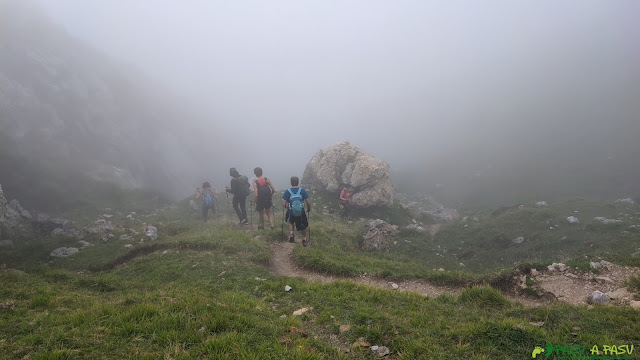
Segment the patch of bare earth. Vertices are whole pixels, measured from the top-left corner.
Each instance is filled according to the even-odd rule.
[[[588,271],[582,271],[570,268],[564,269],[557,269],[537,274],[531,278],[535,281],[537,287],[547,293],[551,294],[558,300],[574,305],[587,305],[587,297],[595,291],[599,291],[609,296],[613,305],[630,305],[634,307],[638,307],[640,302],[633,300],[633,294],[629,293],[624,284],[625,280],[631,276],[640,274],[640,269],[608,263],[600,267],[598,275]]]

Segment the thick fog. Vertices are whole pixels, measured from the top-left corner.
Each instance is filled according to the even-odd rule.
[[[594,155],[614,157],[620,144],[636,144],[640,120],[640,1],[401,1],[288,1],[266,2],[253,1],[95,0],[37,0],[37,5],[71,34],[112,57],[131,64],[166,90],[200,117],[174,120],[184,124],[199,118],[197,126],[224,150],[210,155],[220,172],[210,176],[220,183],[228,181],[227,169],[235,165],[245,174],[258,165],[282,187],[290,175],[301,175],[306,163],[318,149],[344,139],[389,162],[394,170],[417,176],[427,173],[429,168],[478,171],[549,148],[564,154],[591,143]]]

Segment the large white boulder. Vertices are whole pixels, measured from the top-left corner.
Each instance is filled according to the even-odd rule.
[[[343,141],[317,152],[307,165],[303,175],[302,185],[308,188],[338,193],[345,184],[354,187],[351,198],[352,206],[360,208],[385,207],[392,207],[396,189],[390,179],[389,164],[366,153],[347,142]]]

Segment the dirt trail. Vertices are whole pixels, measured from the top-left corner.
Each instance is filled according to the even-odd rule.
[[[547,294],[540,299],[529,296],[517,295],[525,288],[513,289],[513,293],[503,293],[510,300],[519,302],[528,307],[533,307],[545,305],[557,300],[576,305],[586,304],[586,297],[596,289],[611,295],[614,305],[633,305],[634,301],[628,302],[631,295],[622,288],[624,280],[630,275],[640,273],[640,269],[629,268],[610,264],[610,268],[603,271],[604,275],[596,276],[589,272],[569,271],[561,273],[550,272],[537,275],[534,278],[539,288]],[[392,289],[392,283],[397,283],[398,291],[413,292],[424,296],[435,297],[441,294],[457,295],[462,291],[461,287],[433,285],[423,280],[412,279],[391,281],[367,275],[356,277],[352,277],[329,275],[306,270],[296,265],[291,253],[296,244],[285,242],[279,242],[272,245],[272,260],[269,269],[275,276],[300,277],[310,281],[326,283],[338,280],[351,281],[358,284],[384,289]]]
[[[350,277],[326,275],[300,268],[296,265],[291,256],[291,252],[296,244],[285,242],[279,242],[272,245],[272,261],[269,269],[274,275],[292,277],[300,277],[309,281],[313,281],[326,283],[338,280],[343,280],[352,281],[358,284],[385,289],[392,289],[392,283],[395,282],[398,286],[398,291],[404,291],[417,293],[426,296],[434,297],[443,294],[449,294],[454,295],[459,293],[461,289],[457,288],[442,286],[435,286],[426,282],[417,280],[404,280],[390,281],[373,277],[368,275],[357,277]]]

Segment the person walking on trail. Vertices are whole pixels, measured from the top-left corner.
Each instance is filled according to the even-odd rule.
[[[263,172],[260,167],[256,167],[253,172],[257,178],[254,183],[254,201],[257,205],[255,210],[259,212],[259,224],[258,229],[264,229],[264,215],[266,214],[270,224],[270,228],[274,230],[274,222],[273,215],[271,211],[272,205],[273,207],[272,198],[273,194],[275,194],[275,190],[270,180],[262,176]]]
[[[290,181],[292,187],[285,191],[282,197],[282,206],[287,208],[287,212],[286,217],[290,232],[289,239],[291,243],[295,243],[294,228],[294,224],[298,231],[302,231],[302,244],[306,247],[309,242],[307,238],[307,231],[309,226],[306,212],[311,212],[311,204],[309,198],[309,196],[304,188],[299,187],[299,177],[293,176]]]
[[[348,217],[351,210],[351,207],[350,198],[352,190],[353,190],[351,186],[345,186],[342,190],[340,194],[340,200],[343,207],[343,211],[341,215],[341,218],[346,218]]]
[[[213,191],[209,182],[204,182],[202,185],[202,190],[197,189],[196,194],[196,199],[202,198],[202,217],[205,224],[208,220],[208,210],[211,209],[212,211],[212,216],[216,216],[215,196]]]
[[[239,224],[248,224],[246,208],[246,198],[251,192],[250,185],[246,176],[240,175],[235,168],[230,168],[230,175],[232,178],[230,182],[230,187],[225,188],[225,192],[233,194],[232,205],[239,219]]]

